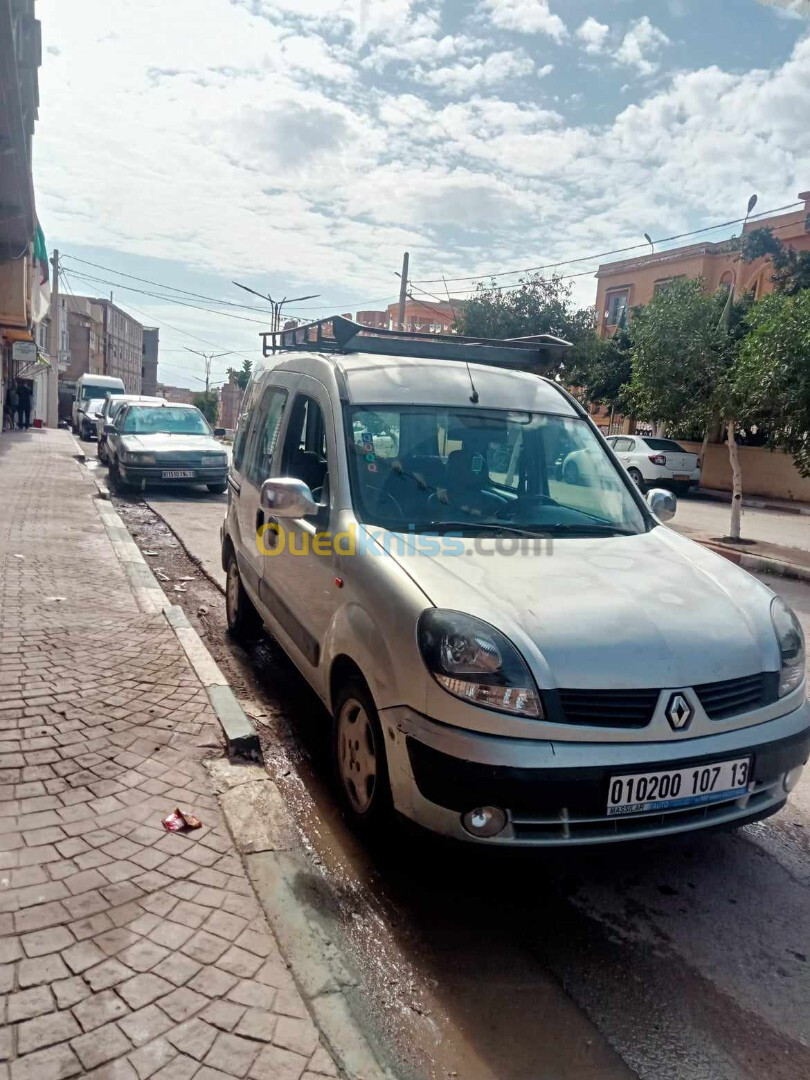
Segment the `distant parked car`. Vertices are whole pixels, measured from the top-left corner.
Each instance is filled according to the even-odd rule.
[[[212,493],[224,493],[227,485],[228,459],[225,449],[215,438],[211,428],[200,410],[190,405],[166,402],[160,405],[131,402],[117,411],[114,425],[107,424],[104,432],[107,438],[106,450],[111,483],[118,492],[144,487],[151,483],[205,484]]]
[[[146,404],[162,404],[167,400],[161,397],[132,395],[107,396],[97,427],[97,456],[102,463],[107,464],[106,442],[108,438],[104,432],[104,426],[114,424],[117,412],[123,405],[136,402]]]
[[[76,420],[79,436],[82,441],[88,441],[92,438],[97,436],[99,421],[108,398],[95,398],[93,399],[83,399],[79,404],[76,411]]]
[[[680,495],[687,493],[690,488],[700,486],[701,464],[698,454],[686,451],[676,440],[635,435],[610,436],[607,441],[638,487],[643,491],[649,486],[660,486],[670,488]]]
[[[84,410],[88,402],[93,399],[103,400],[109,395],[117,396],[125,394],[125,387],[123,382],[120,378],[86,373],[80,376],[76,383],[75,397],[71,407],[71,427],[75,435],[80,435],[79,414],[80,410]]]

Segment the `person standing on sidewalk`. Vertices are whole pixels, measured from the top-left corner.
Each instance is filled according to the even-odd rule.
[[[18,394],[18,428],[27,430],[30,425],[31,401],[31,391],[27,384],[20,382],[17,392]]]

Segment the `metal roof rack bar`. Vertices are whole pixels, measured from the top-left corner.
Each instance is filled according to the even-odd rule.
[[[364,326],[342,316],[334,316],[282,331],[262,333],[263,355],[267,357],[282,352],[299,350],[373,353],[386,355],[455,360],[543,373],[548,371],[567,349],[572,347],[570,342],[550,334],[540,334],[525,338],[501,339],[380,329]]]

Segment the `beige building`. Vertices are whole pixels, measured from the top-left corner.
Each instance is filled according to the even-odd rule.
[[[596,303],[597,329],[602,337],[614,331],[624,310],[629,316],[633,307],[648,303],[656,292],[676,278],[703,278],[707,291],[713,292],[723,286],[734,285],[736,295],[749,291],[757,297],[773,291],[770,275],[770,262],[766,258],[743,264],[732,241],[711,242],[706,241],[601,265],[598,270]],[[803,206],[795,210],[746,223],[742,231],[745,235],[762,228],[770,228],[786,247],[801,250],[810,250],[810,190],[797,195]]]
[[[102,370],[100,374],[121,378],[128,393],[140,393],[142,385],[143,345],[143,325],[110,300],[90,297],[75,297],[75,301],[88,303],[101,311],[102,341]],[[71,341],[71,356],[74,349]]]

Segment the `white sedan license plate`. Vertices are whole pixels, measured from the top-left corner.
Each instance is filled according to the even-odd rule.
[[[193,478],[195,474],[193,470],[164,470],[161,475],[163,479],[182,479]]]
[[[607,810],[607,816],[626,815],[702,805],[746,794],[749,789],[751,758],[744,758],[710,764],[703,764],[680,769],[638,774],[614,776],[610,780]]]
[[[687,474],[675,474],[673,478],[675,481],[682,482],[686,482],[690,480],[690,476]]]

